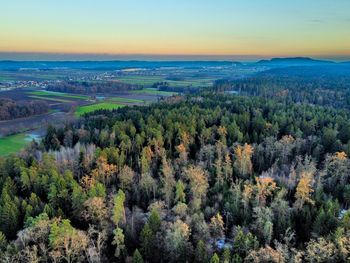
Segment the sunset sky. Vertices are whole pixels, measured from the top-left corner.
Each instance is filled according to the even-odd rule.
[[[350,59],[350,1],[346,0],[191,0],[42,0],[0,0],[0,58],[8,58],[16,52],[43,53],[80,53],[87,57],[102,54],[118,54],[126,57],[130,55],[184,55],[207,56],[248,59],[277,56],[308,56],[339,59]]]

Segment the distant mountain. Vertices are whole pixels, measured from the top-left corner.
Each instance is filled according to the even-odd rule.
[[[275,66],[305,66],[309,65],[311,66],[316,65],[335,64],[335,62],[331,61],[322,60],[318,60],[307,57],[290,57],[288,58],[273,58],[269,60],[261,60],[257,62],[258,65]]]

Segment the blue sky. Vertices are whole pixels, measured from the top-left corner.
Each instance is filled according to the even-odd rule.
[[[197,55],[236,56],[240,57],[299,56],[327,57],[345,59],[350,57],[350,1],[344,0],[247,0],[243,1],[231,0],[120,0],[0,0],[1,11],[0,22],[0,52],[80,53],[87,54],[119,54]]]

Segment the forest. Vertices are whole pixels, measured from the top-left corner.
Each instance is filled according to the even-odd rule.
[[[203,88],[203,87],[184,86],[170,86],[169,82],[165,81],[161,81],[163,82],[157,82],[152,85],[152,88],[160,90],[160,91],[175,92],[183,93],[188,94],[192,94],[200,92]],[[182,79],[181,78],[177,78],[173,77],[175,78],[170,78],[171,80],[176,81],[182,81]]]
[[[40,114],[47,113],[49,110],[49,106],[47,102],[43,101],[36,100],[24,101],[18,101],[18,102],[10,99],[4,98],[0,98],[0,121],[27,117]]]
[[[276,68],[261,72],[250,77],[236,80],[231,80],[223,79],[216,82],[214,86],[214,91],[227,91],[234,90],[242,95],[253,96],[261,96],[265,98],[271,98],[282,102],[284,101],[298,103],[304,103],[320,105],[331,107],[344,108],[350,109],[350,66],[346,65],[310,66],[296,66]]]
[[[0,262],[223,262],[346,262],[350,260],[350,182],[350,112],[346,109],[255,96],[247,97],[214,93],[207,91],[200,94],[172,97],[148,106],[125,107],[114,111],[98,111],[86,114],[79,121],[59,127],[50,127],[41,143],[34,142],[19,154],[0,159]]]
[[[115,81],[107,81],[91,82],[85,81],[81,82],[75,81],[63,81],[58,83],[52,84],[47,87],[47,90],[57,92],[64,92],[69,93],[84,94],[109,93],[126,91],[132,89],[137,89],[137,86],[119,82]]]

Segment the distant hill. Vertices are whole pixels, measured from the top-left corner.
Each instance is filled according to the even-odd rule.
[[[334,63],[330,64],[318,64],[311,66],[307,65],[299,66],[295,66],[273,67],[265,71],[259,72],[254,76],[258,77],[262,77],[283,78],[287,79],[296,78],[301,78],[307,81],[318,79],[332,80],[335,78],[346,78],[347,82],[350,81],[350,63]]]
[[[43,70],[58,69],[71,69],[94,70],[114,70],[132,68],[148,68],[171,67],[192,68],[215,67],[219,67],[237,65],[237,66],[242,64],[238,62],[224,61],[7,61],[3,60],[5,61],[0,61],[0,69],[5,70],[35,69]]]
[[[260,65],[273,66],[309,66],[331,64],[335,64],[335,62],[331,61],[322,60],[318,60],[307,57],[292,57],[288,58],[273,58],[269,60],[261,60],[256,63]]]

